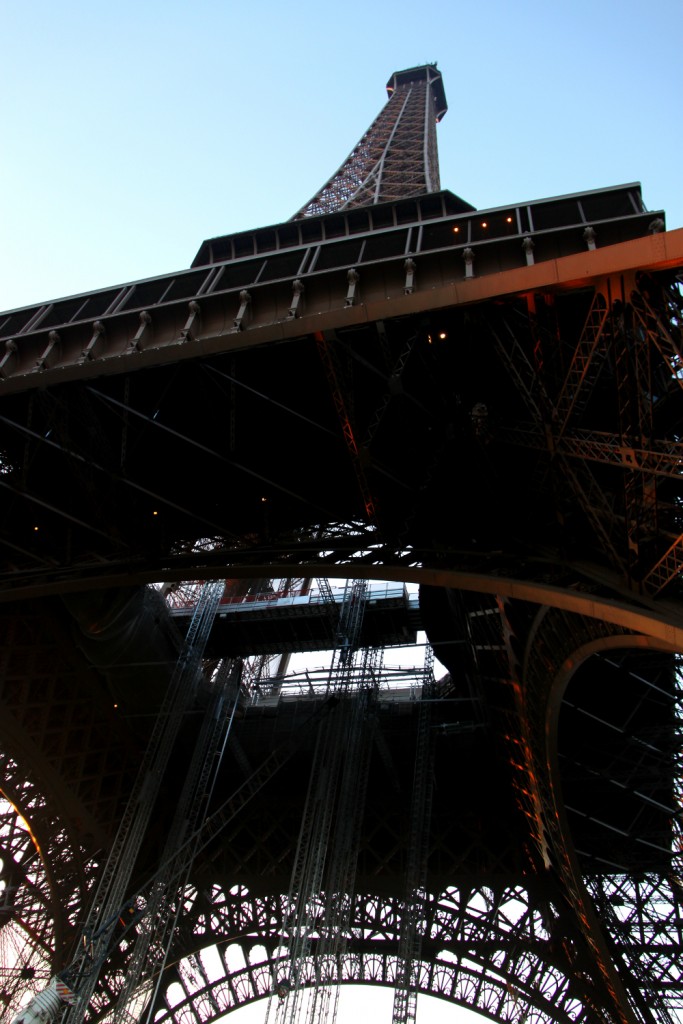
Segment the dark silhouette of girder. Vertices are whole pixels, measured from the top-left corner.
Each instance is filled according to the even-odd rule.
[[[379,578],[421,585],[421,621],[447,672],[433,709],[436,777],[424,904],[412,923],[423,933],[418,988],[482,1010],[497,1021],[665,1022],[680,1004],[680,686],[677,659],[683,649],[681,509],[683,320],[683,231],[664,232],[663,213],[645,211],[637,184],[480,212],[411,170],[400,195],[377,192],[380,172],[395,167],[385,115],[418,167],[436,166],[427,141],[446,99],[433,66],[396,74],[380,131],[320,194],[337,205],[264,229],[204,241],[189,271],[14,311],[0,317],[0,728],[4,796],[30,823],[29,834],[6,808],[3,834],[0,940],[30,935],[19,970],[12,963],[5,992],[14,1007],[30,973],[65,967],[79,940],[79,932],[179,652],[179,639],[159,593],[143,585],[189,579]],[[312,748],[296,725],[318,706],[315,694],[243,704],[223,790],[231,792],[236,772],[250,800],[218,810],[189,884],[158,1008],[166,1019],[206,1021],[267,993],[280,969],[277,951]],[[336,968],[342,979],[396,984],[402,958],[407,823],[418,708],[388,698],[377,709],[368,808],[362,823],[351,929]],[[146,884],[161,850],[192,739],[192,723],[183,732],[134,873],[134,886]],[[101,1019],[120,993],[132,943],[118,946],[95,992],[89,1019]],[[246,958],[237,972],[225,958],[217,979],[202,961],[202,947],[242,945]],[[314,941],[305,964],[307,982],[318,968]]]

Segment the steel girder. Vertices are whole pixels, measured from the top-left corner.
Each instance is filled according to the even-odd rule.
[[[591,284],[597,277],[628,270],[656,270],[683,264],[683,230],[655,236],[647,234],[651,215],[643,210],[638,187],[628,186],[600,193],[606,248],[586,254],[582,234],[586,223],[583,206],[596,198],[593,194],[562,197],[524,206],[468,213],[447,193],[417,198],[406,211],[399,203],[359,212],[354,223],[351,213],[321,218],[317,238],[278,239],[276,227],[266,242],[249,235],[249,253],[245,256],[236,241],[216,266],[212,258],[195,269],[10,312],[0,316],[0,336],[5,350],[0,360],[0,395],[75,380],[85,380],[244,349],[312,334],[418,312],[424,313],[509,295],[526,295]],[[544,224],[543,249],[532,266],[525,265],[522,244],[535,218]],[[463,251],[474,253],[476,275],[464,277]]]
[[[672,486],[658,483],[661,477],[680,482],[683,452],[680,440],[680,395],[673,393],[681,383],[681,301],[678,287],[640,275],[625,299],[622,281],[608,279],[598,284],[583,328],[570,350],[568,366],[563,372],[555,341],[568,342],[558,321],[547,322],[544,341],[545,361],[536,368],[518,339],[527,331],[538,337],[538,323],[506,320],[502,331],[491,324],[498,353],[531,417],[531,422],[498,424],[499,434],[510,443],[546,451],[549,458],[541,487],[552,480],[557,492],[573,493],[614,567],[629,579],[634,589],[657,594],[677,577],[681,563],[680,509]],[[621,496],[614,481],[609,482],[609,491],[591,468],[590,463],[616,467],[622,471]],[[610,416],[619,426],[612,432],[602,429]],[[677,403],[678,412],[671,420],[671,410]]]

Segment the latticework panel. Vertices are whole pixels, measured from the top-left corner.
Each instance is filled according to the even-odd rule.
[[[427,897],[417,924],[422,935],[423,955],[419,970],[419,991],[477,1010],[501,1022],[518,1020],[525,1013],[528,1020],[566,1022],[592,1019],[580,977],[574,976],[552,931],[552,904],[541,890],[533,894],[519,886],[500,884],[497,888],[479,885],[473,881]],[[211,895],[195,896],[195,923],[190,941],[197,947],[178,964],[155,1013],[155,1021],[204,1024],[239,1006],[272,995],[276,981],[287,973],[288,965],[276,952],[286,917],[286,898],[256,899],[239,887],[226,893],[215,887]],[[350,951],[335,965],[327,960],[323,979],[314,953],[302,966],[305,984],[364,983],[394,987],[399,967],[398,945],[402,918],[402,901],[361,895],[354,900],[350,926]],[[321,936],[312,935],[312,949]]]
[[[475,1008],[500,1022],[518,1020],[599,1022],[608,1019],[598,971],[606,940],[611,965],[628,989],[654,1001],[654,1010],[636,1014],[636,1019],[667,1021],[667,1009],[679,1004],[683,981],[675,961],[680,942],[680,886],[672,871],[599,876],[578,877],[571,837],[562,822],[552,825],[554,774],[548,775],[546,746],[538,739],[553,684],[563,665],[586,645],[610,636],[609,627],[552,610],[534,620],[525,606],[504,606],[482,596],[468,605],[469,634],[482,686],[497,687],[503,708],[506,664],[525,636],[531,637],[533,654],[526,659],[527,699],[522,709],[527,729],[507,739],[533,742],[536,753],[517,767],[518,794],[528,822],[530,844],[550,860],[549,869],[528,867],[523,874],[504,855],[505,837],[484,836],[475,822],[466,865],[463,859],[467,835],[452,835],[441,818],[430,836],[433,886],[416,920],[421,940],[419,991]],[[240,1005],[270,995],[274,983],[290,969],[282,954],[289,912],[277,866],[295,842],[290,823],[297,818],[283,805],[281,818],[259,814],[277,833],[269,846],[249,815],[234,824],[195,877],[195,885],[179,894],[179,924],[169,956],[170,972],[163,977],[155,1019],[203,1024]],[[361,890],[350,910],[346,950],[337,960],[315,956],[324,947],[323,916],[311,935],[310,952],[301,962],[305,985],[362,982],[395,986],[400,968],[400,938],[404,912],[396,863],[388,854],[401,846],[401,831],[380,821],[367,838],[378,847],[374,860],[365,850]],[[627,704],[640,721],[668,724],[674,696],[666,656],[657,655],[639,698]],[[109,1020],[123,986],[134,943],[131,933],[112,952],[87,1015],[90,1021]],[[624,780],[619,759],[610,767],[609,784],[636,784],[650,801],[663,798],[646,783],[657,765],[649,757],[633,767],[633,780]],[[52,843],[45,863],[59,865],[69,847],[58,819],[45,821]],[[33,902],[45,925],[43,950],[55,943],[49,920],[56,910],[48,883],[45,898]],[[264,886],[257,893],[243,886],[227,887],[248,872]],[[653,864],[652,830],[641,832],[648,863]],[[633,636],[610,628],[613,642],[626,649]],[[448,790],[451,818],[460,825],[456,792]],[[143,977],[139,1007],[158,977]],[[447,726],[448,736],[468,732],[462,724]],[[667,710],[663,717],[650,707],[663,699]],[[372,874],[384,888],[371,896]],[[450,777],[463,778],[449,758]],[[224,886],[199,880],[224,878]],[[574,746],[571,750],[580,761],[584,751]],[[505,772],[499,785],[510,785]],[[40,825],[40,813],[29,816]]]
[[[0,758],[0,933],[0,959],[1,1003],[10,1018],[29,988],[44,984],[52,972],[63,965],[97,872],[97,862],[89,860],[85,850],[79,847],[52,808],[46,797],[13,759],[3,754]]]
[[[53,898],[40,853],[26,823],[21,819],[12,805],[5,800],[0,800],[0,981],[2,988],[1,1001],[4,1013],[12,1014],[28,984],[34,979],[44,984],[49,975],[55,928]]]

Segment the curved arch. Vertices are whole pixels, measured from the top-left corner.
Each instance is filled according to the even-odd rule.
[[[419,991],[477,1011],[503,1024],[519,1019],[522,1006],[534,1020],[564,1024],[590,1017],[578,980],[570,975],[554,947],[544,919],[546,894],[541,886],[532,891],[512,883],[495,889],[485,885],[453,887],[440,894],[427,896],[419,925],[423,933],[423,956],[419,971]],[[253,898],[244,890],[227,894],[214,891],[212,907],[206,907],[194,924],[193,950],[176,951],[178,958],[154,1017],[157,1024],[173,1021],[203,1024],[239,1007],[271,995],[275,980],[289,969],[279,945],[286,916],[286,897]],[[304,987],[322,982],[395,986],[398,969],[398,945],[401,916],[401,900],[365,895],[355,898],[349,938],[351,946],[336,965],[326,964],[322,978],[313,953],[304,963]],[[238,948],[241,964],[230,952]]]
[[[627,963],[630,974],[640,982],[636,1000],[644,999],[650,1007],[666,1012],[660,992],[651,990],[650,977],[662,979],[671,973],[671,959],[661,959],[654,947],[660,943],[643,943],[641,936],[644,923],[641,917],[634,932],[633,908],[636,897],[640,906],[649,906],[651,922],[650,937],[652,941],[658,930],[661,935],[666,928],[666,912],[660,913],[662,899],[670,905],[680,903],[680,894],[676,894],[669,878],[633,878],[628,874],[610,883],[608,879],[594,879],[592,887],[581,871],[572,839],[564,844],[577,884],[582,886],[589,898],[589,907],[599,928],[619,935],[621,955]],[[572,656],[562,662],[552,680],[546,711],[546,756],[553,797],[553,812],[562,832],[571,837],[572,832],[564,803],[557,795],[561,792],[561,773],[558,745],[558,735],[562,701],[569,685],[583,665],[594,655],[612,651],[627,651],[646,650],[670,653],[669,648],[654,638],[628,634],[615,634],[595,637],[575,650]],[[671,807],[672,845],[681,832],[681,823],[677,821],[676,808]],[[631,909],[631,928],[628,927],[626,914],[617,917],[612,906],[615,897],[622,907]],[[598,919],[595,899],[600,894],[600,915]],[[673,715],[674,693],[669,696]],[[671,855],[675,862],[677,852],[672,848]],[[631,888],[637,889],[637,895],[629,893]]]
[[[592,654],[608,650],[636,648],[671,652],[676,650],[662,637],[633,634],[625,625],[570,615],[558,608],[540,609],[527,636],[521,685],[513,686],[518,710],[519,748],[522,753],[516,765],[520,780],[518,787],[526,807],[537,852],[548,870],[556,872],[562,880],[567,904],[565,922],[573,916],[577,939],[565,939],[576,946],[578,957],[581,945],[585,945],[589,960],[594,964],[596,988],[602,993],[600,999],[623,1022],[634,1020],[632,1005],[633,994],[616,968],[611,950],[583,879],[571,836],[562,799],[557,745],[560,703],[570,679]],[[631,974],[647,984],[637,960],[630,963]],[[659,1003],[661,996],[653,991],[644,996],[639,990],[635,1000],[648,998]]]
[[[554,585],[543,581],[507,573],[499,575],[494,566],[489,574],[456,568],[439,568],[396,562],[392,564],[347,561],[341,564],[324,560],[256,561],[241,563],[228,558],[204,560],[196,558],[177,567],[170,563],[143,570],[127,570],[72,579],[64,576],[53,582],[46,580],[34,586],[17,586],[10,591],[0,592],[0,601],[32,597],[38,591],[42,594],[65,594],[94,589],[160,583],[179,583],[191,578],[206,580],[230,578],[287,578],[293,575],[312,578],[323,577],[333,579],[368,579],[421,584],[491,595],[546,606],[596,619],[651,636],[671,650],[683,652],[683,609],[676,602],[660,599],[656,601],[626,591],[616,578],[602,571],[599,585],[614,591],[620,597],[610,597],[569,586]],[[586,577],[582,570],[576,569],[576,578]]]
[[[502,1024],[513,1024],[518,1021],[523,1006],[527,1021],[566,1024],[578,1019],[571,1014],[580,1008],[580,1003],[568,1004],[566,1012],[559,1016],[546,1005],[540,1006],[527,1003],[523,989],[501,980],[482,985],[483,972],[472,966],[457,965],[445,960],[437,959],[433,961],[420,961],[418,973],[418,993],[440,999],[450,1004],[474,1011]],[[181,1024],[210,1024],[230,1012],[273,996],[272,978],[277,970],[278,961],[270,960],[257,965],[267,980],[267,988],[255,991],[252,987],[256,965],[251,965],[226,977],[207,982],[200,990],[187,994],[167,1013],[155,1015],[156,1024],[172,1021]],[[335,971],[326,980],[332,985],[362,985],[393,989],[396,982],[396,962],[386,954],[346,954],[341,961],[341,979]],[[314,982],[307,982],[306,987],[311,988]]]
[[[27,985],[34,984],[33,978],[45,981],[63,965],[94,878],[86,876],[86,852],[77,844],[59,812],[52,807],[48,796],[14,759],[2,751],[0,755],[0,857],[4,862],[0,877],[17,886],[13,907],[7,915],[0,915],[0,947],[5,939],[2,962],[8,972],[3,978],[3,1000],[9,1014],[18,1009]]]
[[[2,992],[0,999],[4,1012],[11,1017],[18,1008],[28,979],[37,978],[46,982],[51,972],[53,951],[62,931],[54,880],[50,873],[39,842],[6,785],[0,791],[0,962],[2,966]]]

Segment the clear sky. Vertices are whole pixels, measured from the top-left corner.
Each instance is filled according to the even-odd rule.
[[[482,208],[640,180],[647,208],[666,211],[668,228],[683,227],[681,100],[683,96],[683,0],[570,0],[560,3],[542,0],[346,0],[342,2],[261,0],[4,0],[2,16],[0,203],[0,310],[188,267],[204,238],[288,219],[339,166],[386,101],[385,83],[394,71],[436,60],[442,73],[450,109],[438,130],[442,185]],[[368,1020],[370,1003],[363,997],[364,1011],[349,1011],[346,1020]],[[437,1015],[424,1005],[421,1021],[437,1022]],[[390,999],[377,1018],[390,1021]],[[447,1008],[446,1020],[461,1019]]]
[[[203,238],[288,219],[339,166],[386,100],[385,84],[393,71],[425,62],[439,62],[450,108],[438,131],[442,184],[481,208],[640,180],[648,209],[666,209],[669,227],[683,227],[681,100],[683,93],[683,0],[573,0],[563,4],[537,0],[345,0],[334,5],[305,0],[290,4],[268,0],[117,0],[5,0],[2,17],[3,55],[1,68],[0,309],[4,309],[188,267]]]
[[[341,990],[337,1024],[392,1024],[393,992],[386,988],[373,988],[366,986],[343,986]],[[482,1016],[452,1005],[443,1000],[418,996],[417,1024],[483,1024],[487,1019]],[[266,1002],[262,1001],[234,1012],[223,1018],[223,1024],[264,1024],[266,1013]],[[275,1020],[275,1008],[271,1013],[269,1024]]]

